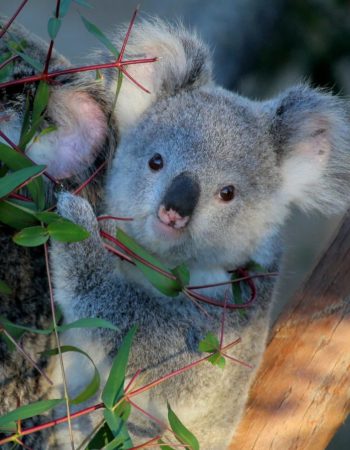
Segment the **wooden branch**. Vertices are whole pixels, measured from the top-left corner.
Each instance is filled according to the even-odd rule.
[[[350,408],[350,214],[347,214],[331,245],[321,258],[301,291],[296,294],[289,305],[276,324],[262,364],[252,389],[248,407],[231,446],[230,450],[289,450],[321,450],[325,449],[336,431],[346,418]]]

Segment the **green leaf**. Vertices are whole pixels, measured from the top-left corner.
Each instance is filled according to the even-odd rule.
[[[35,59],[23,52],[18,50],[12,45],[10,45],[11,50],[16,54],[22,58],[22,59],[39,72],[43,71],[42,70],[42,66],[41,62]]]
[[[16,422],[12,421],[14,422],[10,422],[4,425],[0,426],[0,432],[8,433],[12,432],[16,432],[17,430],[17,426]]]
[[[4,162],[11,170],[18,170],[29,167],[37,167],[34,163],[29,160],[22,154],[18,152],[12,148],[4,144],[0,144],[0,160]],[[30,183],[29,183],[27,187],[39,209],[43,209],[45,206],[45,202],[44,183],[42,177],[37,177]]]
[[[108,448],[112,449],[116,448],[114,445],[118,444],[119,445],[123,444],[123,449],[127,449],[132,448],[132,442],[127,429],[125,422],[121,418],[116,411],[112,411],[105,408],[104,412],[104,417],[115,438],[117,438],[110,442],[110,446]]]
[[[49,98],[49,85],[44,81],[40,81],[40,82],[36,90],[35,96],[33,104],[32,123],[32,129],[34,123],[38,122],[41,117],[45,111],[48,104]]]
[[[100,449],[104,448],[107,444],[113,440],[114,438],[113,434],[108,425],[104,422],[103,424],[98,430],[89,443],[85,449],[86,450],[93,450]]]
[[[72,0],[61,0],[60,4],[60,8],[59,13],[60,18],[63,18],[67,13],[70,7]]]
[[[242,286],[241,282],[237,282],[232,284],[232,291],[233,299],[235,304],[242,304],[244,303],[242,290]],[[245,310],[243,309],[238,309],[239,316],[240,315],[243,319],[247,315]],[[239,275],[235,272],[233,272],[231,278],[232,282],[233,281],[241,277],[240,275]]]
[[[56,37],[61,25],[61,18],[51,17],[48,22],[48,33],[51,39],[51,40],[55,40]]]
[[[69,400],[71,404],[78,404],[83,402],[94,396],[98,390],[100,386],[100,376],[97,368],[94,362],[90,356],[85,352],[77,347],[68,345],[64,345],[66,346],[61,346],[61,352],[63,353],[70,352],[74,352],[79,353],[83,355],[88,358],[94,367],[94,374],[89,384],[74,398]],[[58,354],[58,348],[54,348],[41,353],[42,355],[51,356]]]
[[[20,206],[16,204],[14,200],[12,201],[4,200],[6,201],[0,201],[0,221],[5,224],[19,230],[23,228],[29,227],[37,223],[36,219],[32,212],[28,213],[28,212],[22,210]]]
[[[56,328],[61,332],[66,331],[66,330],[74,328],[100,328],[111,329],[115,331],[119,331],[119,328],[110,322],[106,320],[98,318],[83,318],[75,321],[71,323],[65,324],[58,327]]]
[[[114,409],[114,412],[125,422],[127,421],[130,415],[131,411],[131,404],[124,400]]]
[[[90,233],[82,227],[74,223],[69,221],[69,220],[61,218],[53,222],[50,222],[47,228],[48,233],[52,238],[61,242],[75,242],[83,240],[89,237]]]
[[[33,166],[24,168],[5,176],[0,179],[0,198],[4,197],[19,188],[31,182],[35,178],[42,174],[47,166],[42,165]]]
[[[37,334],[48,335],[52,333],[53,329],[53,327],[46,329],[37,329],[17,324],[10,321],[3,316],[0,316],[0,324],[13,336],[15,335],[18,330],[25,331],[26,331]]]
[[[74,0],[75,2],[76,3],[82,6],[86,7],[90,9],[93,9],[93,6],[84,0]]]
[[[213,333],[209,332],[202,341],[200,341],[198,348],[200,352],[208,352],[210,353],[216,351],[220,348],[220,344],[218,339]]]
[[[25,228],[20,231],[13,236],[13,240],[16,244],[27,247],[35,247],[44,244],[49,239],[49,235],[47,231],[44,227],[40,226],[32,226],[34,227]]]
[[[7,424],[14,421],[26,419],[34,416],[42,414],[47,411],[64,402],[64,399],[54,399],[50,400],[44,400],[40,401],[20,407],[13,411],[1,417],[0,418],[0,426]]]
[[[40,212],[36,214],[36,218],[40,221],[46,223],[44,224],[49,224],[56,221],[61,219],[61,216],[57,214],[58,213],[43,211],[45,212]]]
[[[8,295],[11,294],[12,291],[8,284],[5,281],[1,280],[0,281],[0,293]]]
[[[97,38],[102,44],[106,46],[109,51],[114,55],[116,59],[120,56],[118,51],[113,44],[99,28],[95,25],[82,16],[81,17],[81,18],[87,30]]]
[[[25,105],[25,110],[24,117],[22,121],[22,125],[19,142],[19,145],[18,145],[21,149],[25,149],[27,144],[30,141],[25,138],[25,137],[28,133],[30,131],[30,127],[31,111],[32,107],[29,93],[27,93]]]
[[[188,268],[184,263],[180,265],[171,270],[171,271],[177,278],[182,287],[189,285],[190,281],[190,273]]]
[[[134,257],[131,256],[136,265],[143,273],[153,286],[166,296],[175,297],[182,291],[182,286],[178,280],[174,280],[156,271]],[[137,243],[119,228],[117,231],[117,239],[130,249],[134,253],[158,268],[170,273],[172,272],[158,260]]]
[[[174,448],[166,444],[161,439],[157,441],[159,445],[161,450],[175,450]]]
[[[124,338],[116,356],[113,361],[112,367],[110,373],[102,393],[102,399],[107,409],[112,409],[115,404],[124,394],[124,384],[128,360],[132,341],[137,329],[134,325]]]
[[[169,423],[178,441],[183,444],[188,445],[190,449],[195,450],[199,450],[199,445],[198,441],[194,435],[185,427],[173,411],[168,402],[168,417]]]
[[[49,126],[41,130],[34,138],[34,142],[38,142],[39,141],[41,137],[45,136],[45,135],[53,132],[58,130],[58,127],[55,125],[49,125]]]
[[[215,366],[219,366],[218,367],[223,369],[225,366],[226,361],[224,357],[218,352],[216,352],[209,358],[208,359],[209,362]]]
[[[260,264],[253,260],[252,260],[247,264],[246,269],[250,272],[265,272],[266,270],[266,268]]]

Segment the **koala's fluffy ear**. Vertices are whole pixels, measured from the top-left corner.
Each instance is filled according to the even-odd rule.
[[[47,172],[59,179],[67,178],[84,173],[94,161],[101,150],[107,134],[107,118],[102,105],[86,90],[72,87],[59,87],[51,89],[46,115],[48,120],[56,126],[57,130],[43,135],[33,142],[27,149],[27,153],[36,163],[47,165]]]
[[[283,184],[282,189],[283,200],[287,203],[292,202],[304,209],[316,208],[323,212],[334,212],[350,205],[350,123],[349,110],[345,101],[322,90],[313,89],[307,86],[298,86],[288,90],[275,100],[269,103],[272,120],[271,132],[279,164],[281,168]]]
[[[128,79],[124,77],[116,106],[116,114],[119,127],[122,132],[133,124],[148,107],[157,99],[173,95],[181,89],[192,89],[211,82],[211,56],[206,46],[198,38],[195,33],[186,31],[181,25],[171,25],[158,19],[150,21],[144,20],[134,25],[127,45],[124,60],[155,57],[159,58],[158,62],[126,66],[126,70],[143,86],[149,90],[150,94],[145,93]],[[121,29],[114,40],[116,48],[120,49],[127,29]],[[111,71],[106,77],[106,85],[115,93],[115,71],[111,77]]]

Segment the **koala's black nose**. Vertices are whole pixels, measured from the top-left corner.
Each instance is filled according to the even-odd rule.
[[[174,178],[163,199],[162,204],[166,211],[173,210],[183,217],[191,216],[197,204],[200,193],[200,187],[197,181],[185,172]]]

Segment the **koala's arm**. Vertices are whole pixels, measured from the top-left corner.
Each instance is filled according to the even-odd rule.
[[[87,239],[74,243],[66,243],[52,242],[51,257],[55,290],[55,298],[63,309],[64,314],[68,320],[82,317],[95,316],[101,317],[106,315],[106,305],[118,302],[122,292],[128,298],[131,293],[124,291],[132,289],[119,279],[116,269],[118,261],[103,246],[99,231],[99,225],[95,215],[90,205],[86,200],[68,193],[61,193],[59,197],[57,206],[59,214],[89,231],[90,235]],[[128,329],[128,324],[125,324],[125,329]]]

